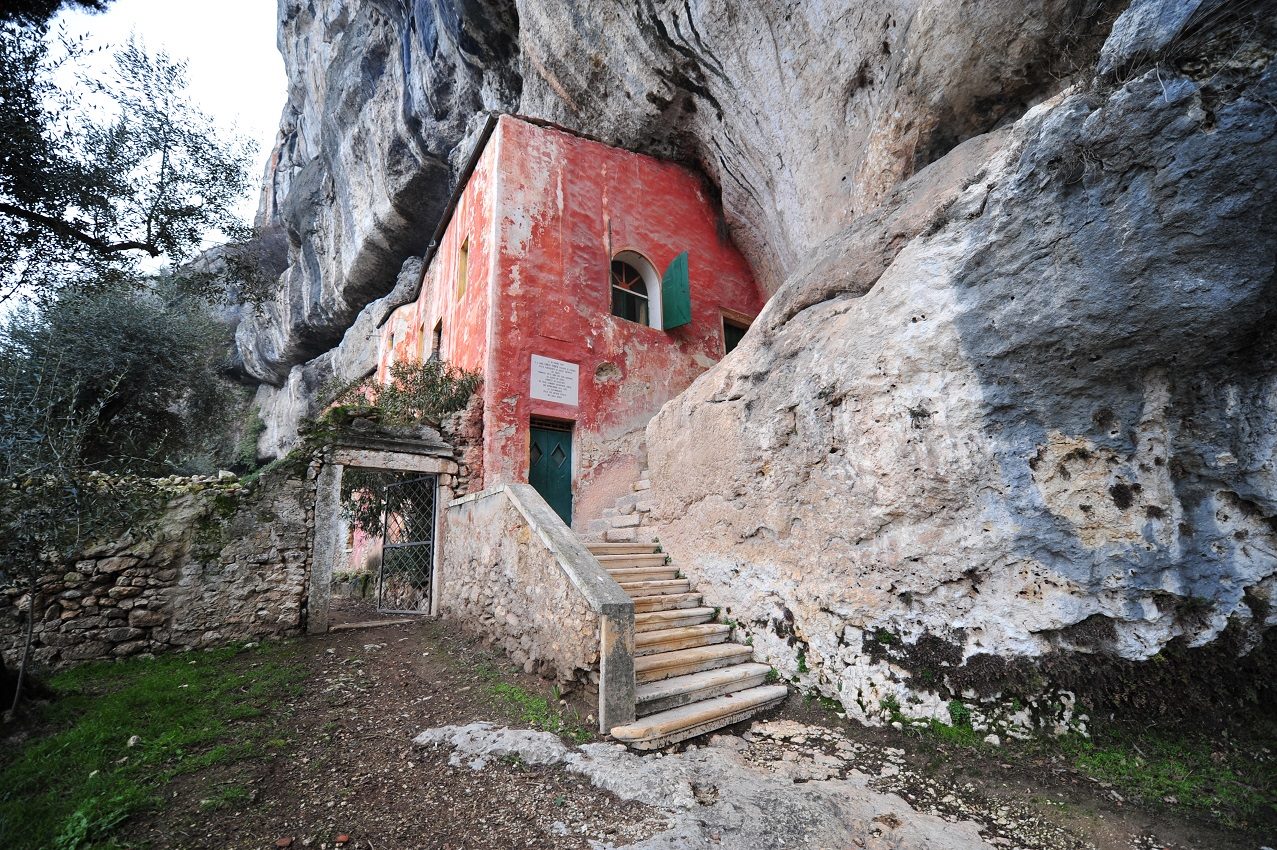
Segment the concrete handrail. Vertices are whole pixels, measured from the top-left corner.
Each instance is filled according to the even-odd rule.
[[[504,495],[526,521],[528,526],[551,554],[570,583],[600,620],[599,730],[604,732],[635,719],[634,637],[635,633],[635,613],[633,601],[537,491],[528,484],[511,483],[502,485],[453,500],[449,504],[450,509],[475,501]]]

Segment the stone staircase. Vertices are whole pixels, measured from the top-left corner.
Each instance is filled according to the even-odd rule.
[[[610,729],[613,738],[635,749],[656,749],[733,724],[780,703],[788,693],[785,685],[767,684],[770,667],[754,661],[752,648],[731,641],[731,626],[715,622],[717,609],[708,607],[655,544],[608,540],[586,546],[635,603],[635,639],[636,721]]]
[[[645,446],[640,446],[639,454],[641,469],[639,480],[632,486],[632,492],[619,498],[613,507],[603,510],[602,518],[591,521],[587,529],[588,534],[608,542],[626,543],[633,542],[647,543],[656,541],[655,530],[649,521],[649,515],[655,505],[647,466]]]

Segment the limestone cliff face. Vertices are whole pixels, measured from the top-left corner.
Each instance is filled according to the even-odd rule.
[[[292,262],[267,313],[240,326],[239,348],[271,427],[265,448],[283,448],[321,381],[367,368],[371,327],[414,276],[410,266],[391,297],[400,265],[424,250],[485,110],[514,110],[551,120],[605,141],[697,164],[720,189],[725,222],[774,299],[741,346],[650,425],[647,442],[665,544],[700,585],[754,633],[756,648],[775,665],[869,718],[884,695],[923,691],[878,640],[942,642],[945,668],[990,655],[1037,657],[1056,649],[1148,658],[1177,637],[1194,644],[1213,641],[1228,622],[1271,626],[1277,555],[1275,268],[1277,124],[1272,2],[1151,0],[1112,4],[1080,0],[822,3],[529,0],[281,2],[281,39],[292,86],[265,211],[289,230]],[[916,713],[941,710],[923,698]]]
[[[842,701],[854,715],[873,716],[882,697],[918,687],[878,645],[938,637],[953,647],[944,667],[987,655],[1038,657],[1059,649],[1148,659],[1177,637],[1194,646],[1216,639],[1230,620],[1254,634],[1277,621],[1271,602],[1277,583],[1277,417],[1277,334],[1274,327],[1277,128],[1277,65],[1265,59],[1224,99],[1198,78],[1149,70],[1118,87],[1066,93],[1034,109],[1007,131],[970,143],[903,186],[865,234],[848,233],[847,254],[833,251],[790,279],[745,345],[663,410],[649,428],[648,445],[662,541],[700,586],[714,586],[734,617],[752,624],[756,646],[782,670]],[[830,294],[828,282],[856,263],[884,220],[902,226],[899,247],[875,282],[847,280],[846,291]],[[944,717],[944,703],[923,700],[913,710]]]

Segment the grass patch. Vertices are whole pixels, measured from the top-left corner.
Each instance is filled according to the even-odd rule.
[[[1190,735],[1148,731],[1137,734],[1123,731],[1099,731],[1091,741],[1074,736],[1058,740],[1057,745],[1080,771],[1109,784],[1126,796],[1157,807],[1164,806],[1210,816],[1228,827],[1254,829],[1277,825],[1277,755],[1272,738],[1244,743]]]
[[[264,748],[259,745],[271,730],[269,723],[253,723],[282,699],[299,693],[305,667],[289,663],[295,650],[289,645],[274,644],[248,651],[230,647],[207,652],[92,664],[61,672],[48,681],[59,697],[39,710],[35,720],[43,731],[0,758],[0,843],[9,848],[52,848],[113,847],[112,835],[131,815],[157,805],[160,791],[176,776],[257,756]],[[222,788],[221,799],[229,805],[235,792]],[[132,736],[139,736],[134,747],[127,746]]]
[[[805,701],[809,704],[813,703],[817,705],[822,709],[829,712],[842,714],[845,710],[844,707],[838,700],[822,695],[815,691],[811,691],[805,695]]]
[[[520,721],[535,728],[561,735],[575,743],[585,743],[593,738],[591,731],[566,718],[557,705],[545,697],[531,692],[517,685],[502,681],[489,684],[488,692],[500,705],[513,711]]]
[[[206,797],[201,799],[199,804],[202,811],[213,811],[226,808],[241,806],[250,800],[250,793],[247,788],[237,783],[232,782],[219,785]]]
[[[975,731],[969,724],[955,725],[946,724],[933,718],[928,721],[927,727],[919,727],[926,733],[946,743],[969,748],[982,747],[986,748],[990,745],[985,744],[983,740],[985,733]]]
[[[580,725],[576,718],[567,718],[558,705],[558,691],[556,686],[553,700],[527,690],[516,684],[506,681],[499,670],[488,664],[478,664],[472,669],[480,678],[487,681],[486,691],[490,698],[501,708],[512,713],[518,721],[534,728],[560,735],[575,743],[586,743],[594,738],[592,731]]]

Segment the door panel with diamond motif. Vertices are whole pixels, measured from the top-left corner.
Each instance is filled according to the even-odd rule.
[[[542,496],[553,510],[570,526],[572,511],[571,479],[572,473],[572,435],[570,430],[551,429],[533,426],[530,430],[529,482]]]

